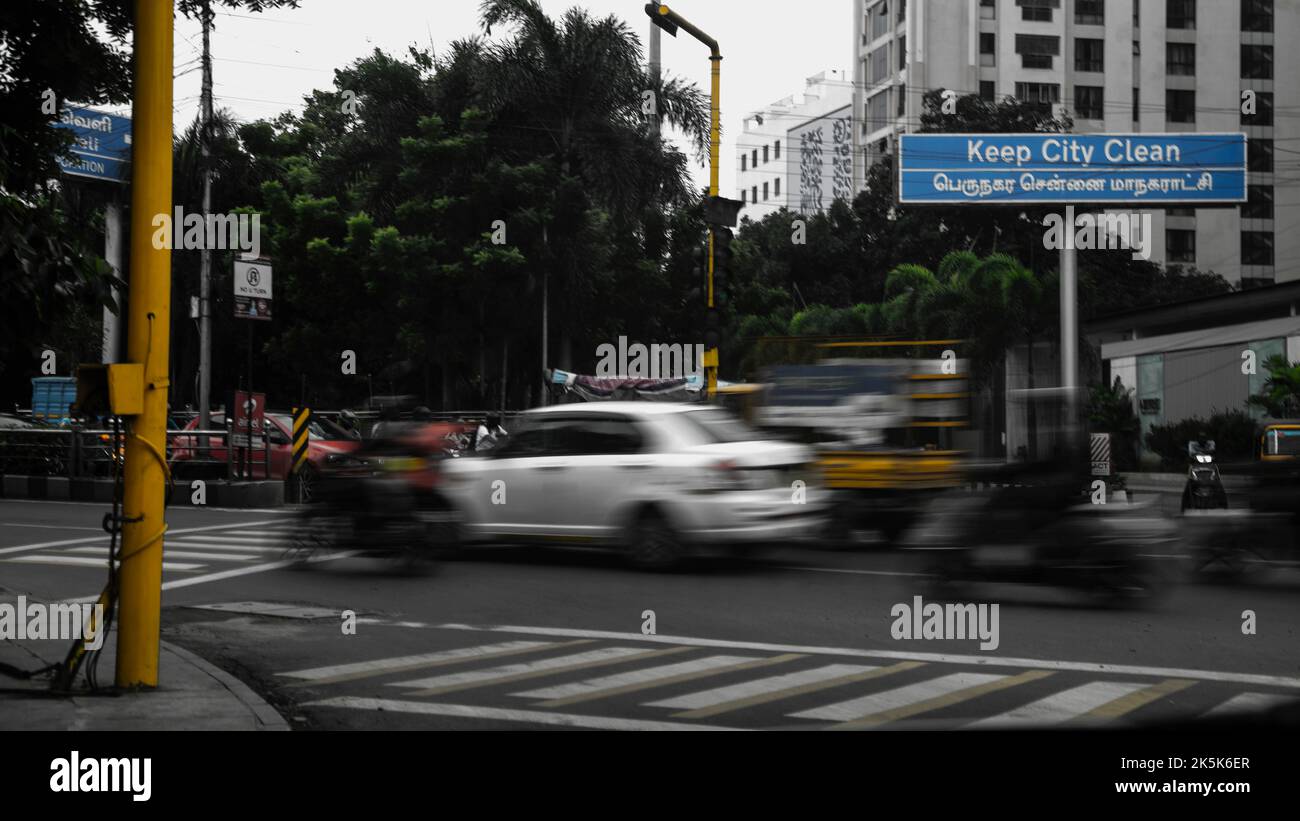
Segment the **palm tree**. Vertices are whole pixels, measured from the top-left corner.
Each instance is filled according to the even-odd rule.
[[[1264,363],[1268,375],[1259,394],[1248,398],[1248,402],[1253,406],[1263,408],[1268,415],[1276,419],[1294,418],[1300,415],[1300,365],[1292,365],[1285,356],[1276,355],[1268,358]]]
[[[710,125],[705,96],[693,85],[674,79],[662,79],[656,84],[643,65],[640,41],[626,24],[613,15],[598,20],[581,8],[572,8],[557,20],[546,15],[537,0],[486,0],[481,5],[482,22],[489,37],[494,26],[513,25],[514,37],[485,45],[484,97],[497,117],[497,127],[504,142],[532,155],[550,156],[559,176],[552,205],[542,231],[550,259],[543,261],[543,328],[547,321],[547,280],[554,265],[569,312],[560,318],[561,367],[570,367],[570,341],[575,300],[580,303],[590,262],[568,255],[566,239],[581,234],[587,223],[586,213],[593,207],[607,213],[613,221],[641,234],[645,211],[668,203],[685,204],[699,196],[692,189],[685,157],[675,151],[666,151],[642,118],[643,92],[652,91],[655,111],[660,120],[681,131],[693,142],[697,156],[703,158]],[[543,338],[543,359],[548,346]]]

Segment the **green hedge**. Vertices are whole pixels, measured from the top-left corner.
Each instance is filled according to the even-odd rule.
[[[1245,461],[1253,458],[1253,446],[1256,421],[1243,411],[1214,412],[1208,419],[1192,417],[1167,425],[1154,425],[1146,435],[1145,440],[1147,447],[1160,456],[1163,469],[1181,470],[1187,463],[1187,443],[1196,439],[1202,431],[1216,443],[1215,459],[1220,462]]]

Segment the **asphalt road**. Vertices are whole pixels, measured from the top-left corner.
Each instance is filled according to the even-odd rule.
[[[658,728],[984,727],[991,724],[1138,723],[1187,720],[1216,711],[1257,708],[1300,696],[1300,572],[1280,567],[1240,586],[1182,583],[1152,608],[1104,609],[1069,591],[1003,586],[980,589],[977,601],[999,604],[998,647],[982,650],[979,640],[894,639],[892,608],[928,594],[917,556],[866,544],[851,552],[781,547],[752,562],[714,561],[669,574],[636,573],[609,554],[530,548],[486,548],[414,575],[382,560],[348,557],[295,568],[281,554],[289,522],[285,512],[180,508],[170,511],[164,574],[164,637],[222,666],[252,685],[300,728]],[[0,595],[23,593],[49,600],[95,596],[104,582],[103,505],[0,500]],[[1242,634],[1245,610],[1255,612],[1257,634]],[[344,610],[357,616],[353,632]]]

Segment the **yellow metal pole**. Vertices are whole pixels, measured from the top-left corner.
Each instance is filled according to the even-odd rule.
[[[120,581],[116,683],[120,687],[157,687],[158,681],[163,519],[169,358],[170,250],[153,248],[154,216],[172,212],[173,0],[135,0],[132,161],[131,259],[127,361],[144,365],[143,413],[131,420],[125,453],[124,524]]]
[[[711,55],[711,92],[710,111],[711,119],[710,142],[710,178],[709,193],[711,197],[719,196],[720,113],[720,75],[721,57],[715,50]],[[713,347],[705,353],[706,398],[712,399],[716,396],[719,360],[719,351],[717,347]],[[715,230],[710,228],[708,238],[708,272],[707,295],[709,308],[714,309],[714,268]]]

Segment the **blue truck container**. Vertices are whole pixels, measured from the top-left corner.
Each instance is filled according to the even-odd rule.
[[[71,423],[71,408],[76,398],[76,381],[74,377],[34,377],[32,381],[32,418],[53,425],[66,425]]]

